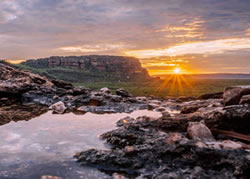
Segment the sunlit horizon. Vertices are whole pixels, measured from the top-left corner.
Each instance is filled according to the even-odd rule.
[[[109,55],[122,56],[130,56],[139,58],[143,66],[148,70],[150,74],[169,74],[173,73],[173,68],[182,68],[181,74],[219,73],[249,73],[250,65],[249,55],[250,53],[250,27],[249,23],[250,11],[250,3],[246,1],[228,1],[224,0],[209,2],[211,1],[195,1],[191,0],[185,1],[179,0],[171,1],[167,0],[151,1],[146,0],[142,1],[125,1],[119,0],[113,1],[109,0],[99,1],[94,0],[78,1],[70,1],[66,0],[54,1],[17,1],[1,0],[0,5],[0,59],[24,60],[42,58],[53,56]]]

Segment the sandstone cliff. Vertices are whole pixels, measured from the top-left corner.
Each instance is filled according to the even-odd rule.
[[[142,68],[139,60],[135,58],[130,57],[114,56],[100,56],[93,55],[89,56],[69,56],[65,57],[61,56],[55,56],[47,58],[37,59],[36,60],[32,59],[21,64],[35,69],[39,69],[44,71],[44,68],[48,76],[53,76],[60,79],[73,82],[97,81],[108,80],[115,81],[146,80],[151,79],[146,69]]]

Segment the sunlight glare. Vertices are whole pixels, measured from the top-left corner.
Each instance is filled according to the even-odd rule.
[[[174,71],[175,74],[180,74],[181,71],[180,68],[175,68]]]

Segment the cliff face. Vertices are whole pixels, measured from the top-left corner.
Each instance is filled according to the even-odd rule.
[[[142,80],[151,79],[146,69],[142,68],[140,63],[138,59],[130,57],[112,56],[70,56],[66,57],[54,56],[53,57],[45,58],[34,60],[29,60],[21,64],[24,65],[35,68],[42,69],[48,69],[48,71],[53,72],[54,76],[59,73],[59,74],[63,75],[63,69],[65,69],[64,73],[67,75],[76,76],[76,73],[85,73],[80,76],[79,75],[78,80],[82,81],[86,81],[86,77],[93,78],[95,79],[95,82],[98,78],[101,80],[118,80],[122,81],[133,80]]]

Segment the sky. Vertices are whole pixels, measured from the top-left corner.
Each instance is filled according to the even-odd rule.
[[[174,69],[178,68],[184,73],[250,73],[250,0],[0,0],[0,59],[13,59],[15,60],[37,58],[58,55],[89,55],[93,54],[104,55],[116,55],[133,56],[139,58],[144,66],[148,69],[151,74],[162,74],[171,73]]]

